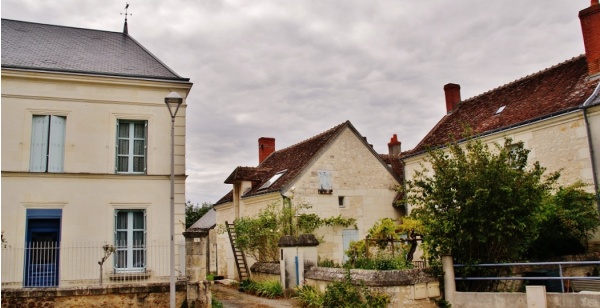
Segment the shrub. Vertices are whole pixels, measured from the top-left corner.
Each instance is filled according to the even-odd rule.
[[[238,289],[239,291],[263,297],[274,298],[283,296],[283,288],[278,280],[259,280],[261,281],[247,279],[240,283]]]
[[[323,294],[318,290],[311,286],[305,285],[296,289],[296,294],[295,298],[299,301],[302,307],[307,308],[318,308],[323,307]]]
[[[330,307],[353,308],[357,307],[374,308],[386,307],[390,300],[389,296],[385,293],[373,292],[369,291],[362,283],[359,285],[354,285],[351,279],[349,270],[347,270],[345,277],[342,281],[336,281],[328,285],[323,296],[323,307]]]

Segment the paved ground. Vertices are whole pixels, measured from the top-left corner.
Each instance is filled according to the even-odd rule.
[[[286,299],[269,299],[255,296],[240,292],[237,289],[220,284],[212,284],[211,289],[213,298],[217,299],[223,304],[224,308],[275,308],[298,307],[300,306],[294,304],[294,300]]]

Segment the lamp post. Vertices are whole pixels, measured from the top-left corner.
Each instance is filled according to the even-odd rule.
[[[182,97],[178,94],[174,92],[170,92],[164,99],[169,111],[171,118],[171,160],[170,189],[170,307],[175,308],[176,303],[175,296],[176,292],[175,285],[175,259],[174,236],[174,163],[174,135],[175,117],[183,101]]]

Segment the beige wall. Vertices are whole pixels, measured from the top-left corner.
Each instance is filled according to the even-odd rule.
[[[519,127],[484,137],[483,142],[488,143],[497,142],[502,144],[505,137],[511,138],[515,141],[523,141],[526,148],[531,150],[528,158],[529,164],[539,160],[541,166],[547,168],[546,175],[556,171],[562,172],[558,183],[565,186],[574,183],[579,180],[589,184],[593,183],[593,174],[585,122],[581,111],[577,111],[532,124]],[[405,159],[405,172],[406,180],[412,180],[416,171],[422,169],[421,163],[429,169],[430,165],[424,161],[426,154],[416,156]],[[593,119],[596,123],[600,123],[600,114],[595,112]],[[593,184],[585,188],[592,193]]]
[[[78,243],[114,244],[114,209],[145,209],[147,216],[147,243],[169,243],[170,181],[170,145],[171,119],[163,98],[170,92],[175,91],[186,98],[192,84],[91,76],[2,70],[2,77],[2,229],[8,242],[19,247],[25,243],[26,209],[62,209],[61,238],[63,245]],[[29,173],[32,115],[57,115],[66,116],[66,131],[63,173]],[[129,175],[115,174],[115,150],[116,126],[118,119],[148,120],[147,148],[147,175]],[[179,111],[176,121],[175,156],[176,172],[175,202],[176,241],[182,240],[185,216],[185,104]]]
[[[332,217],[340,215],[344,217],[353,217],[357,219],[357,223],[359,239],[364,238],[366,232],[378,219],[386,217],[396,218],[398,215],[392,204],[396,194],[395,187],[399,184],[386,168],[350,129],[345,129],[338,138],[311,163],[297,181],[289,185],[283,194],[289,197],[293,196],[292,203],[308,203],[313,207],[308,210],[303,210],[303,213],[315,213],[324,218]],[[316,235],[323,238],[323,242],[318,247],[319,256],[341,263],[343,258],[342,227],[323,227],[318,230]],[[269,204],[282,202],[281,192],[241,199],[239,207],[241,216],[253,215]],[[231,269],[225,270],[227,262],[223,258],[231,257],[231,250],[226,233],[219,235],[219,274],[229,273],[230,277],[235,277]],[[333,194],[318,194],[319,182],[318,171],[332,171]],[[234,202],[217,206],[217,224],[224,224],[225,219],[231,222],[235,219]],[[338,202],[338,196],[344,196],[346,200],[345,207],[339,207]],[[229,266],[235,266],[232,258]]]

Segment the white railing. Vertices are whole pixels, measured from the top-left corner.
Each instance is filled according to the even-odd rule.
[[[3,245],[1,259],[1,280],[2,288],[91,286],[128,283],[139,284],[151,282],[168,282],[170,276],[169,263],[169,242],[161,243],[154,241],[146,245],[134,245],[130,247],[87,243],[42,242],[30,243],[19,247]],[[183,279],[185,275],[185,249],[184,240],[176,244],[176,257],[175,262],[177,279]],[[102,265],[102,272],[100,264],[105,255],[109,255]],[[105,253],[109,249],[110,254]]]

